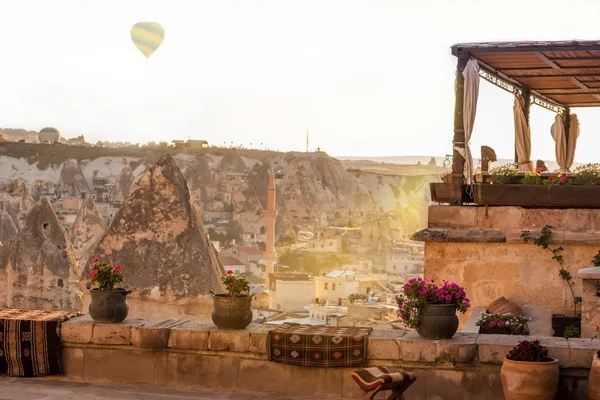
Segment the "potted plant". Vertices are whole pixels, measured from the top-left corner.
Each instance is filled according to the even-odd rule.
[[[589,400],[600,400],[600,352],[597,350],[594,354],[588,380],[588,388],[587,392]],[[593,336],[591,340],[597,339],[600,334],[600,325],[595,326],[596,331],[596,335]]]
[[[490,170],[489,173],[493,180],[492,183],[495,184],[510,184],[515,182],[517,174],[517,167],[513,162],[508,164],[496,167]]]
[[[527,324],[532,318],[508,313],[503,314],[493,313],[483,313],[476,322],[476,325],[480,327],[479,333],[484,334],[495,334],[518,335],[529,335]]]
[[[541,346],[539,340],[533,341],[522,341],[507,354],[503,362],[501,369],[501,379],[503,388],[503,392],[506,400],[553,400],[557,393],[559,378],[559,373],[558,360],[554,358],[548,357],[548,348]]]
[[[457,310],[464,314],[470,306],[469,300],[466,296],[464,289],[456,284],[444,280],[443,285],[439,286],[432,281],[419,278],[413,278],[406,283],[403,288],[403,293],[396,297],[399,309],[398,313],[407,327],[415,328],[420,336],[430,339],[451,339],[458,329],[459,321],[456,315]]]
[[[574,171],[574,179],[573,184],[578,185],[596,185],[600,184],[600,164],[588,164],[578,167]]]
[[[571,325],[581,331],[581,317],[577,310],[577,304],[581,303],[582,299],[580,296],[576,296],[573,289],[574,282],[571,273],[564,268],[564,262],[562,254],[563,248],[560,246],[553,248],[549,247],[552,234],[553,225],[545,225],[542,229],[538,237],[534,240],[530,235],[530,231],[526,230],[521,231],[521,238],[527,243],[531,240],[539,247],[552,253],[552,259],[556,261],[559,267],[559,277],[564,280],[568,287],[573,301],[573,314],[554,314],[552,317],[552,326],[555,337],[564,337],[567,326]]]
[[[116,285],[123,281],[123,274],[122,267],[118,265],[108,264],[101,262],[97,257],[92,260],[92,269],[90,273],[91,282],[99,286],[90,290],[91,302],[89,309],[90,316],[97,322],[106,323],[120,323],[128,316],[129,306],[126,301],[126,297],[132,291],[122,288],[116,288]]]
[[[246,278],[242,277],[236,277],[232,270],[228,270],[227,275],[220,277],[227,291],[225,294],[219,294],[213,293],[214,306],[212,314],[212,321],[219,329],[244,329],[250,324],[253,315],[251,309],[252,297],[250,294],[250,287]]]
[[[540,170],[535,170],[537,171],[527,171],[521,181],[521,184],[530,185],[538,185],[542,184],[542,174]]]

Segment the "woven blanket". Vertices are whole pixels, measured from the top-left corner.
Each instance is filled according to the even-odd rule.
[[[279,327],[269,332],[268,338],[269,348],[269,359],[275,362],[305,366],[320,367],[345,367],[361,365],[366,362],[368,335],[372,328],[356,327],[342,327],[305,325],[286,323]]]
[[[24,377],[33,377],[61,373],[60,358],[60,326],[61,322],[75,316],[79,313],[48,311],[5,309],[0,311],[0,375]]]

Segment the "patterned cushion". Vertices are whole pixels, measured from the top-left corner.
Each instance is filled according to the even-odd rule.
[[[385,384],[397,382],[397,383],[416,380],[416,376],[413,374],[405,372],[391,372],[388,367],[381,366],[379,367],[372,367],[353,371],[351,375],[352,377],[362,389],[369,390],[375,389]]]

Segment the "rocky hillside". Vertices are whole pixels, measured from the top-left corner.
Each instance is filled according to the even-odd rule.
[[[27,143],[5,143],[0,145],[0,186],[17,178],[29,183],[33,191],[38,180],[60,185],[92,186],[93,176],[105,177],[114,184],[111,194],[121,201],[125,200],[137,179],[166,152],[170,152],[187,181],[193,196],[201,211],[229,208],[250,224],[261,225],[266,204],[266,187],[269,168],[273,167],[277,174],[279,219],[278,217],[278,233],[317,224],[338,224],[353,218],[365,220],[370,214],[403,209],[414,228],[419,228],[426,224],[426,208],[429,202],[429,182],[437,181],[444,168],[425,165],[406,166],[363,161],[340,161],[321,152],[309,153],[283,153],[244,149],[209,148],[201,149],[164,149],[78,147],[59,145],[43,145]],[[18,218],[15,208],[25,206],[11,198],[5,208],[14,219]]]

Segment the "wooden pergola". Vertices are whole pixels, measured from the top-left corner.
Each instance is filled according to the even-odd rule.
[[[477,60],[480,70],[480,77],[505,90],[514,94],[519,93],[524,97],[523,110],[528,122],[530,105],[535,104],[563,115],[566,133],[568,136],[570,123],[570,107],[600,107],[600,40],[594,41],[526,42],[500,42],[455,44],[452,48],[452,54],[458,58],[455,92],[454,133],[453,141],[456,146],[464,148],[465,134],[463,122],[464,80],[462,73],[471,56]],[[450,204],[459,205],[463,204],[464,182],[463,171],[465,160],[458,151],[454,148],[452,167],[452,186],[450,196]]]

